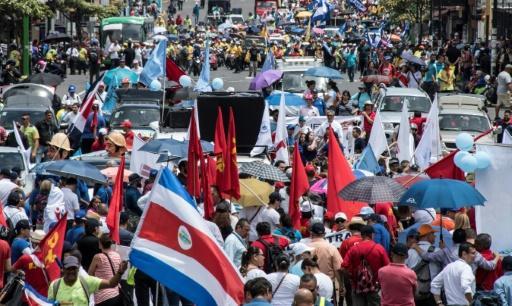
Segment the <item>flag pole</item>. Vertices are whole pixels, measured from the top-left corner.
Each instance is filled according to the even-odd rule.
[[[164,123],[165,104],[166,92],[166,83],[167,77],[166,73],[167,53],[167,39],[166,42],[165,55],[165,59],[163,63],[163,72],[162,87],[163,91],[162,96],[162,104],[161,117],[161,121],[159,125],[159,132],[162,132],[162,128]]]

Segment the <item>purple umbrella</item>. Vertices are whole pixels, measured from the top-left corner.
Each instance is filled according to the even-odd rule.
[[[259,90],[263,88],[271,86],[274,83],[282,78],[283,74],[283,72],[278,70],[269,70],[262,72],[255,76],[251,82],[249,88],[249,90]]]

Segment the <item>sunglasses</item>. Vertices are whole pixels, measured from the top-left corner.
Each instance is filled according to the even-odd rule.
[[[30,119],[26,117],[22,117],[21,120],[25,121]]]

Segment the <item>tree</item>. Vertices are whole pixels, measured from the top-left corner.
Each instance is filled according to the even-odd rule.
[[[78,39],[81,40],[82,36],[81,23],[85,17],[94,17],[102,18],[119,15],[121,5],[121,1],[113,0],[109,6],[103,6],[99,4],[91,3],[85,0],[53,0],[48,3],[52,10],[59,10],[65,17],[76,25]]]
[[[37,0],[0,0],[0,13],[2,17],[0,25],[5,32],[10,33],[9,38],[20,38],[21,36],[22,27],[20,26],[23,16],[29,16],[32,20],[45,18],[52,15],[52,13],[48,6]]]

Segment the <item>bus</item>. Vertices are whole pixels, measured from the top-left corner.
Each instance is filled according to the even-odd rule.
[[[130,39],[134,42],[143,42],[151,36],[154,26],[154,21],[153,17],[137,17],[129,16],[127,17],[113,17],[102,19],[100,25],[100,35],[101,39],[100,42],[102,47],[105,47],[105,43],[107,42],[107,37],[110,42],[117,41],[121,44]]]
[[[255,0],[255,5],[254,10],[255,14],[261,16],[269,13],[273,10],[277,10],[281,5],[281,0]]]

